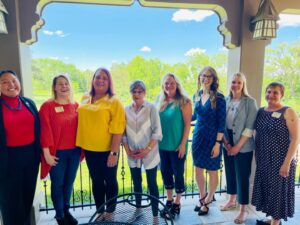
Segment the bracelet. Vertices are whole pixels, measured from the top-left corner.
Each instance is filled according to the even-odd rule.
[[[110,155],[114,156],[118,156],[119,153],[117,152],[112,151],[111,150]]]
[[[222,144],[222,140],[216,140],[216,143]]]
[[[147,146],[147,148],[150,152],[152,149],[152,147],[151,146]]]

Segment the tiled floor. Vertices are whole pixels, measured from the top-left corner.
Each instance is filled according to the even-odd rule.
[[[180,216],[175,219],[175,224],[178,225],[205,225],[203,224],[212,225],[234,225],[233,221],[238,211],[237,209],[235,210],[224,212],[222,212],[217,208],[221,205],[226,201],[226,195],[216,195],[217,201],[212,204],[208,215],[200,217],[193,211],[194,207],[197,202],[197,197],[192,198],[190,197],[182,199],[182,204]],[[296,188],[296,208],[294,217],[288,220],[287,222],[283,221],[282,225],[300,225],[300,188]],[[79,208],[71,212],[79,221],[79,223],[86,223],[94,212],[95,208],[89,209],[91,208],[87,207],[83,210]],[[260,219],[265,218],[264,214],[255,211],[254,207],[248,206],[249,215],[244,225],[256,225],[256,219]],[[57,225],[54,218],[54,211],[48,213],[50,214],[42,213],[40,215],[40,220],[38,225]]]

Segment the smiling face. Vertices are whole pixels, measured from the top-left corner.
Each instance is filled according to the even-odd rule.
[[[177,88],[177,84],[175,80],[172,76],[168,75],[163,84],[163,88],[166,95],[170,98],[174,98],[176,94]]]
[[[109,79],[107,75],[104,71],[100,70],[94,77],[93,82],[93,87],[95,91],[96,94],[107,94],[109,87]]]
[[[145,94],[144,90],[140,87],[135,88],[131,93],[132,95],[132,98],[135,104],[139,106],[143,104],[144,102],[144,98]]]
[[[53,88],[55,94],[55,98],[62,97],[69,97],[71,92],[70,87],[69,81],[65,78],[63,76],[59,76],[61,77],[56,78],[55,84]]]
[[[19,81],[17,77],[11,73],[4,73],[0,78],[0,90],[1,94],[2,94],[9,97],[15,97],[19,95],[21,90],[21,86]]]
[[[244,87],[244,83],[240,76],[234,76],[231,82],[231,86],[230,88],[233,94],[242,94],[243,88]]]
[[[269,86],[271,87],[267,88],[265,95],[265,98],[269,106],[276,106],[281,104],[281,100],[283,96],[282,89],[278,86]]]
[[[201,86],[205,88],[206,89],[210,89],[211,86],[213,82],[213,78],[214,80],[213,74],[208,70],[206,70],[202,72],[198,78],[198,82],[200,82]]]

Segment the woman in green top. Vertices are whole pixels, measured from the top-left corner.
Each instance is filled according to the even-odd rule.
[[[167,200],[166,205],[170,210],[173,216],[180,213],[180,202],[181,194],[185,191],[184,180],[184,164],[186,156],[187,144],[190,128],[192,113],[192,107],[190,99],[185,95],[182,87],[178,79],[174,74],[168,73],[162,78],[162,84],[161,93],[159,97],[159,111],[161,123],[163,138],[159,145],[159,151],[161,159],[161,171],[165,188],[167,193]],[[176,197],[174,201],[173,197],[173,190],[175,187]],[[168,214],[163,213],[162,216],[166,216]]]

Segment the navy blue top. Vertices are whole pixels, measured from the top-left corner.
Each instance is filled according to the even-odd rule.
[[[202,168],[210,170],[216,170],[220,169],[221,153],[222,153],[221,149],[218,157],[211,159],[211,153],[212,149],[216,142],[217,133],[224,133],[226,120],[226,104],[224,96],[220,93],[217,93],[216,107],[212,108],[210,100],[207,100],[203,106],[201,100],[195,103],[194,114],[196,117],[197,121],[195,125],[193,136],[192,146],[193,160],[196,167]],[[204,92],[200,91],[199,96]]]

